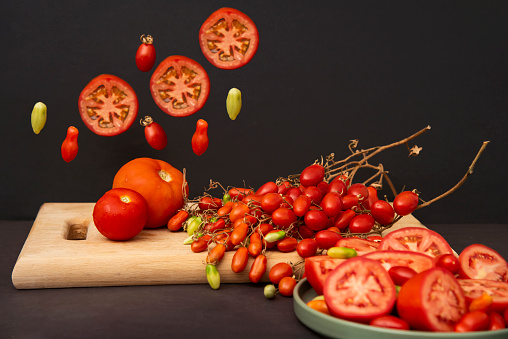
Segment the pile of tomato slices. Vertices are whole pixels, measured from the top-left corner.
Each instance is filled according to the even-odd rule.
[[[464,332],[505,329],[508,323],[508,263],[495,250],[480,244],[472,244],[466,248],[457,256],[443,237],[434,231],[419,227],[407,227],[391,232],[379,242],[351,238],[351,248],[357,249],[360,254],[352,258],[335,258],[325,254],[305,258],[305,277],[319,296],[307,305],[317,311],[346,320],[395,329],[446,332]],[[339,241],[336,246],[349,246],[345,241]]]

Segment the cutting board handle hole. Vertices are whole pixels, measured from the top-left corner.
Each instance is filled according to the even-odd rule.
[[[87,236],[88,226],[87,224],[75,223],[68,223],[68,230],[66,238],[68,240],[86,240]]]

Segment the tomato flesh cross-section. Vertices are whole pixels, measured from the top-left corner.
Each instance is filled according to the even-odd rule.
[[[494,250],[484,245],[478,244],[472,244],[465,248],[459,255],[459,264],[460,262],[459,274],[461,278],[478,279],[483,279],[506,282],[508,279],[508,264],[500,254]]]
[[[150,83],[151,94],[155,102],[161,110],[170,115],[182,117],[193,114],[202,108],[206,102],[209,94],[210,86],[209,78],[205,70],[200,64],[193,60],[184,56],[170,56],[160,63],[152,75]]]
[[[136,94],[130,85],[120,78],[113,75],[102,74],[92,80],[82,91],[79,98],[78,103],[80,114],[83,121],[90,130],[99,135],[106,136],[112,136],[117,135],[127,130],[132,124],[136,118],[138,110],[138,100]]]

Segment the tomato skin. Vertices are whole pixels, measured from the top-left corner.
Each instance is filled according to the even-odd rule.
[[[307,303],[307,307],[308,306],[313,309],[324,314],[330,314],[328,310],[328,308],[324,299],[313,299]]]
[[[141,38],[142,44],[138,48],[135,58],[136,64],[139,70],[143,72],[147,72],[151,70],[155,63],[156,57],[156,53],[155,48],[153,44],[153,39],[150,35],[146,36],[144,34]]]
[[[328,191],[326,193],[332,192],[336,192],[340,194],[341,196],[342,197],[346,195],[347,193],[347,188],[345,182],[337,178],[334,178],[330,183],[328,187]]]
[[[249,226],[245,223],[241,222],[237,227],[236,226],[230,236],[229,240],[233,245],[237,245],[244,241],[247,235],[249,230]]]
[[[295,187],[290,187],[285,194],[286,197],[289,197],[293,200],[291,201],[296,201],[296,200],[302,193],[302,192],[299,188]]]
[[[316,255],[318,247],[317,243],[314,239],[310,238],[306,238],[298,242],[296,249],[298,254],[303,258],[311,257]]]
[[[358,197],[354,195],[346,194],[346,195],[342,197],[342,206],[343,210],[346,210],[351,209],[359,205],[359,201]]]
[[[488,316],[485,312],[481,311],[474,311],[465,314],[455,326],[454,331],[457,332],[465,332],[480,331],[487,330],[490,324],[490,320]]]
[[[397,303],[397,310],[400,317],[408,322],[412,329],[431,331],[453,331],[454,327],[466,312],[466,300],[458,282],[452,274],[446,269],[440,267],[436,267],[422,272],[410,279],[402,286],[398,294]],[[430,300],[435,300],[439,298],[440,307],[436,308],[435,304]]]
[[[207,210],[211,209],[216,210],[220,209],[222,206],[222,200],[218,198],[208,197],[210,196],[203,196],[199,201],[198,207],[202,210]]]
[[[399,286],[403,286],[410,278],[414,277],[417,273],[416,271],[409,267],[405,266],[394,266],[390,268],[388,272],[393,281],[395,285]]]
[[[219,218],[218,220],[210,224],[208,224],[205,226],[205,230],[211,233],[213,233],[217,231],[222,230],[225,228],[226,224],[225,220],[223,218]]]
[[[232,258],[231,267],[233,272],[238,273],[243,272],[246,267],[248,263],[249,256],[249,252],[247,248],[245,247],[240,247],[235,253]]]
[[[287,297],[293,296],[293,292],[295,287],[297,283],[296,279],[292,277],[285,277],[280,280],[280,281],[278,286],[280,294]]]
[[[197,253],[205,251],[208,247],[208,242],[209,238],[205,237],[200,237],[191,244],[191,250],[195,253]]]
[[[385,315],[387,316],[381,316],[374,319],[370,322],[370,325],[373,326],[385,328],[404,330],[410,330],[410,327],[408,323],[404,320],[398,317],[390,315]]]
[[[219,9],[211,14],[202,25],[199,32],[199,40],[202,52],[211,64],[222,69],[236,69],[249,63],[257,51],[259,42],[259,37],[257,28],[253,21],[247,15],[236,9],[223,7]],[[243,31],[237,30],[233,21],[236,21],[247,28]],[[231,49],[235,51],[235,55],[229,55]],[[208,41],[216,41],[211,45]],[[214,32],[219,31],[220,37]],[[245,52],[239,52],[239,50],[245,50]],[[220,20],[221,24],[217,25]],[[247,40],[248,43],[242,42]]]
[[[359,183],[355,183],[350,186],[347,191],[347,195],[349,195],[356,196],[360,202],[363,202],[368,201],[369,195],[369,191],[367,187],[363,184]]]
[[[323,198],[319,204],[325,214],[329,217],[334,217],[338,215],[342,210],[342,199],[339,193],[335,192],[328,192]]]
[[[138,99],[134,90],[127,82],[116,76],[108,74],[102,74],[93,79],[85,86],[80,95],[78,101],[78,106],[81,118],[87,127],[93,132],[98,135],[105,136],[114,136],[123,133],[131,127],[137,116],[139,104]],[[90,111],[90,107],[93,107],[93,111]],[[113,110],[114,114],[110,114]]]
[[[393,222],[395,217],[395,212],[392,206],[387,202],[383,200],[378,200],[370,205],[371,213],[375,220],[381,225],[387,225]]]
[[[349,224],[349,228],[352,233],[367,233],[371,231],[373,226],[374,226],[375,222],[374,218],[369,214],[359,214],[352,219]]]
[[[73,126],[69,126],[67,130],[67,135],[61,146],[61,154],[64,161],[68,163],[74,159],[77,155],[79,149],[77,140],[79,133],[78,129]]]
[[[445,268],[453,274],[458,274],[460,267],[459,259],[453,254],[443,254],[438,257],[436,261],[436,266]]]
[[[267,193],[262,197],[261,202],[261,208],[267,213],[271,213],[281,206],[283,202],[283,199],[281,195],[277,193],[273,193],[269,192],[271,193]]]
[[[340,234],[329,230],[321,230],[316,233],[315,237],[318,247],[324,249],[328,249],[334,246],[342,237]]]
[[[138,235],[143,229],[148,217],[148,205],[142,195],[137,192],[130,189],[120,188],[108,190],[94,205],[93,214],[93,219],[98,231],[104,236],[110,240],[123,241],[131,239]]]
[[[145,138],[150,146],[156,150],[160,150],[164,149],[167,145],[167,136],[162,126],[155,122],[151,122],[149,125],[145,126],[144,130]]]
[[[325,170],[323,166],[318,164],[314,164],[307,167],[301,172],[300,177],[300,182],[302,186],[306,187],[313,186],[317,186],[323,179],[325,174]]]
[[[188,211],[182,210],[181,210],[172,217],[170,219],[167,226],[170,231],[177,231],[181,229],[183,225],[183,224],[187,219],[189,215]]]
[[[503,317],[505,321],[505,322],[508,326],[508,309],[507,307],[503,313]]]
[[[206,259],[206,263],[209,264],[217,264],[224,256],[226,250],[226,246],[222,243],[217,243],[209,252]]]
[[[270,270],[269,273],[269,280],[274,284],[278,284],[281,280],[282,278],[287,277],[291,277],[293,274],[293,268],[288,264],[284,262],[283,262],[275,264]]]
[[[184,202],[182,189],[184,181],[182,172],[172,166],[168,163],[160,160],[148,158],[136,158],[123,165],[116,174],[113,181],[113,188],[129,188],[134,190],[141,194],[145,199],[148,205],[148,219],[145,228],[156,228],[167,224],[169,220],[177,211],[183,207]],[[186,191],[188,195],[188,185]]]
[[[508,281],[508,264],[500,254],[494,250],[482,244],[472,244],[465,248],[459,255],[459,276],[464,279],[484,279],[504,282]]]
[[[207,150],[209,143],[209,139],[207,133],[208,127],[208,123],[202,119],[198,119],[196,126],[196,130],[192,137],[191,143],[192,147],[194,153],[199,156],[203,154]]]
[[[315,231],[319,231],[322,230],[327,227],[329,223],[329,219],[328,218],[324,212],[320,210],[310,210],[305,214],[304,219],[305,225],[306,225],[311,229]]]
[[[301,217],[303,217],[308,211],[312,203],[310,198],[306,195],[301,195],[296,198],[296,199],[293,204],[293,210],[296,216]]]
[[[276,183],[274,182],[268,182],[264,184],[254,193],[262,196],[268,193],[277,193],[278,191],[278,187]]]
[[[249,280],[254,283],[258,283],[266,272],[267,264],[267,259],[265,255],[261,254],[255,258],[255,259],[253,263],[249,272]]]
[[[262,253],[263,245],[261,238],[260,233],[254,232],[250,237],[250,241],[248,246],[248,250],[249,254],[253,257],[256,257]]]
[[[316,204],[320,204],[323,198],[323,194],[320,189],[319,189],[315,186],[309,186],[304,189],[303,194],[308,196],[311,200],[311,202],[315,203]]]
[[[233,207],[229,215],[229,220],[233,223],[240,219],[244,218],[245,215],[250,212],[250,208],[245,204],[240,202],[237,206]]]
[[[396,214],[403,216],[408,215],[412,213],[417,207],[419,202],[419,198],[417,194],[411,191],[405,191],[398,194],[395,198],[393,202],[393,207]]]
[[[277,242],[277,247],[279,251],[285,253],[294,251],[296,248],[298,243],[297,239],[296,239],[292,237],[287,237]]]
[[[489,326],[488,330],[500,330],[506,328],[506,324],[502,315],[496,312],[490,312],[489,315]]]
[[[339,230],[343,231],[348,227],[351,220],[356,216],[356,212],[350,209],[349,209],[342,211],[335,217],[333,222],[333,226],[338,228]]]
[[[272,216],[272,222],[277,226],[283,229],[287,228],[293,223],[297,221],[297,217],[294,212],[290,209],[288,208],[280,207],[273,212],[271,216]]]

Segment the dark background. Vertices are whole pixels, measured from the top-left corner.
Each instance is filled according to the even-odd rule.
[[[201,194],[211,179],[229,185],[258,187],[265,182],[299,172],[319,157],[334,152],[338,160],[348,156],[348,140],[359,139],[359,148],[368,148],[398,141],[429,125],[433,128],[412,143],[424,148],[418,157],[409,157],[405,145],[386,151],[373,159],[372,164],[383,163],[398,191],[404,187],[421,191],[421,198],[428,201],[446,191],[461,179],[484,140],[491,141],[475,168],[474,173],[457,192],[432,205],[414,213],[423,223],[508,223],[506,210],[507,172],[507,63],[508,9],[505,1],[387,1],[335,2],[332,9],[318,2],[301,1],[271,2],[241,1],[146,1],[113,2],[83,1],[12,1],[2,6],[0,24],[3,43],[0,66],[2,70],[0,150],[1,168],[0,219],[33,219],[44,202],[93,202],[110,188],[116,171],[129,160],[145,156],[165,160],[178,169],[186,168],[191,198]],[[139,116],[150,115],[165,128],[169,145],[162,151],[153,150],[145,141],[142,127],[136,123],[127,132],[115,137],[99,137],[85,127],[78,113],[77,100],[82,88],[93,78],[102,73],[114,74],[129,82],[138,95],[140,107]],[[175,118],[165,114],[153,103],[148,85],[151,72],[143,73],[136,68],[134,58],[141,34],[152,34],[157,52],[157,64],[169,55],[184,55],[197,61],[207,70],[211,83],[210,97],[203,109],[190,117]],[[202,23],[214,10],[226,6],[234,7],[249,15],[257,25],[260,37],[259,51],[249,64],[239,69],[227,71],[216,68],[205,59],[199,47],[198,32]],[[70,163],[65,163],[60,156],[60,147],[70,124],[79,128],[79,155]],[[210,142],[207,152],[199,157],[192,152],[190,140],[200,117],[208,121]],[[243,108],[235,122],[229,119],[225,107],[226,94],[232,86],[242,90]],[[40,100],[48,106],[48,122],[39,135],[33,133],[30,122],[33,105]]]

